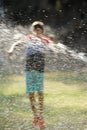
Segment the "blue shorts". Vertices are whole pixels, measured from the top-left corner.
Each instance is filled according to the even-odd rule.
[[[26,93],[32,93],[36,91],[41,92],[43,92],[44,85],[43,84],[44,76],[44,72],[40,72],[35,70],[30,70],[32,71],[26,71]]]

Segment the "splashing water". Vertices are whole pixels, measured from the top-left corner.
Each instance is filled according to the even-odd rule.
[[[86,103],[87,98],[86,91],[87,91],[86,84],[87,77],[86,79],[87,69],[87,57],[85,53],[81,52],[77,53],[76,51],[70,49],[70,48],[63,44],[58,42],[58,44],[56,44],[55,52],[51,51],[47,51],[45,59],[46,63],[45,67],[46,75],[45,85],[46,87],[46,101],[45,99],[46,108],[45,112],[47,124],[47,130],[73,130],[77,129],[79,130],[80,128],[85,130],[87,127],[86,123],[87,119],[86,114],[85,115],[87,106]],[[28,100],[24,92],[24,79],[21,74],[25,73],[24,72],[25,60],[25,54],[24,56],[25,49],[24,45],[23,47],[16,48],[14,54],[10,57],[8,57],[7,52],[13,42],[17,41],[20,38],[31,32],[28,28],[31,28],[29,27],[23,27],[19,25],[13,27],[11,23],[7,25],[1,22],[0,27],[0,85],[0,100],[1,104],[0,109],[0,128],[3,130],[33,130],[32,125],[32,114]],[[78,72],[80,72],[74,75],[73,71]],[[85,112],[81,116],[81,112],[84,111],[85,108]],[[83,85],[82,88],[78,87],[81,86],[81,81]],[[78,118],[78,114],[79,116],[84,118]],[[85,75],[83,74],[81,73],[85,73]],[[47,49],[49,48],[44,48]],[[46,73],[49,72],[51,73]],[[81,125],[84,124],[83,126]]]
[[[31,31],[26,27],[18,26],[13,27],[9,25],[8,27],[7,25],[3,23],[1,24],[0,25],[0,56],[1,74],[4,73],[9,73],[9,72],[13,73],[18,71],[19,72],[23,72],[24,62],[24,54],[25,48],[23,47],[16,48],[15,53],[10,59],[6,53],[6,51],[10,48],[11,44],[12,44],[20,38],[24,36],[25,35]],[[78,70],[82,69],[81,67],[85,68],[87,62],[87,58],[85,53],[81,52],[77,53],[73,50],[72,50],[68,47],[67,46],[62,44],[63,43],[58,43],[55,49],[55,52],[53,53],[50,52],[46,57],[46,70],[55,70],[53,71],[62,70]],[[78,63],[78,67],[77,69],[77,65]],[[16,57],[17,54],[17,59]],[[10,69],[9,67],[10,65]],[[45,48],[46,50],[46,47]],[[13,63],[10,63],[11,62]]]

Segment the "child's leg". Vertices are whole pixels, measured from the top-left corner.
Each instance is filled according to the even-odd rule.
[[[39,112],[40,110],[39,114],[40,112],[40,117],[43,117],[44,105],[44,94],[40,92],[38,92],[39,105]]]
[[[38,93],[39,101],[39,105],[40,109],[39,107],[40,113],[39,111],[40,116],[39,114],[39,119],[38,122],[39,120],[39,125],[41,130],[44,129],[45,129],[46,126],[43,114],[44,110],[44,94],[39,92]]]
[[[34,114],[34,116],[37,116],[37,110],[35,104],[36,100],[35,99],[35,94],[34,93],[30,93],[29,96],[29,98],[31,105],[32,110]]]
[[[34,115],[33,126],[35,129],[38,128],[39,128],[38,117],[38,115],[37,110],[35,105],[36,103],[35,104],[36,100],[35,102],[35,97],[34,93],[30,94],[29,93],[29,97],[31,105],[32,110]]]

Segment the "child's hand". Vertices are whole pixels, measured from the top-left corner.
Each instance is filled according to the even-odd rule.
[[[14,51],[11,50],[7,51],[8,55],[11,56],[13,52]]]

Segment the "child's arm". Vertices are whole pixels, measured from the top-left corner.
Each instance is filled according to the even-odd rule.
[[[13,52],[15,48],[15,46],[18,46],[28,39],[29,39],[29,36],[26,36],[22,38],[18,41],[12,44],[11,48],[8,50],[8,54],[11,55]]]
[[[15,46],[19,45],[21,42],[19,41],[14,43],[13,43],[11,47],[8,52],[10,54],[12,54],[15,48]]]
[[[52,43],[48,44],[48,46],[49,50],[55,53],[58,53],[58,49],[56,44],[51,42]]]
[[[44,42],[48,48],[48,50],[54,52],[54,53],[58,53],[57,45],[56,45],[54,41],[50,40],[50,39],[45,37],[41,37],[42,42]]]

